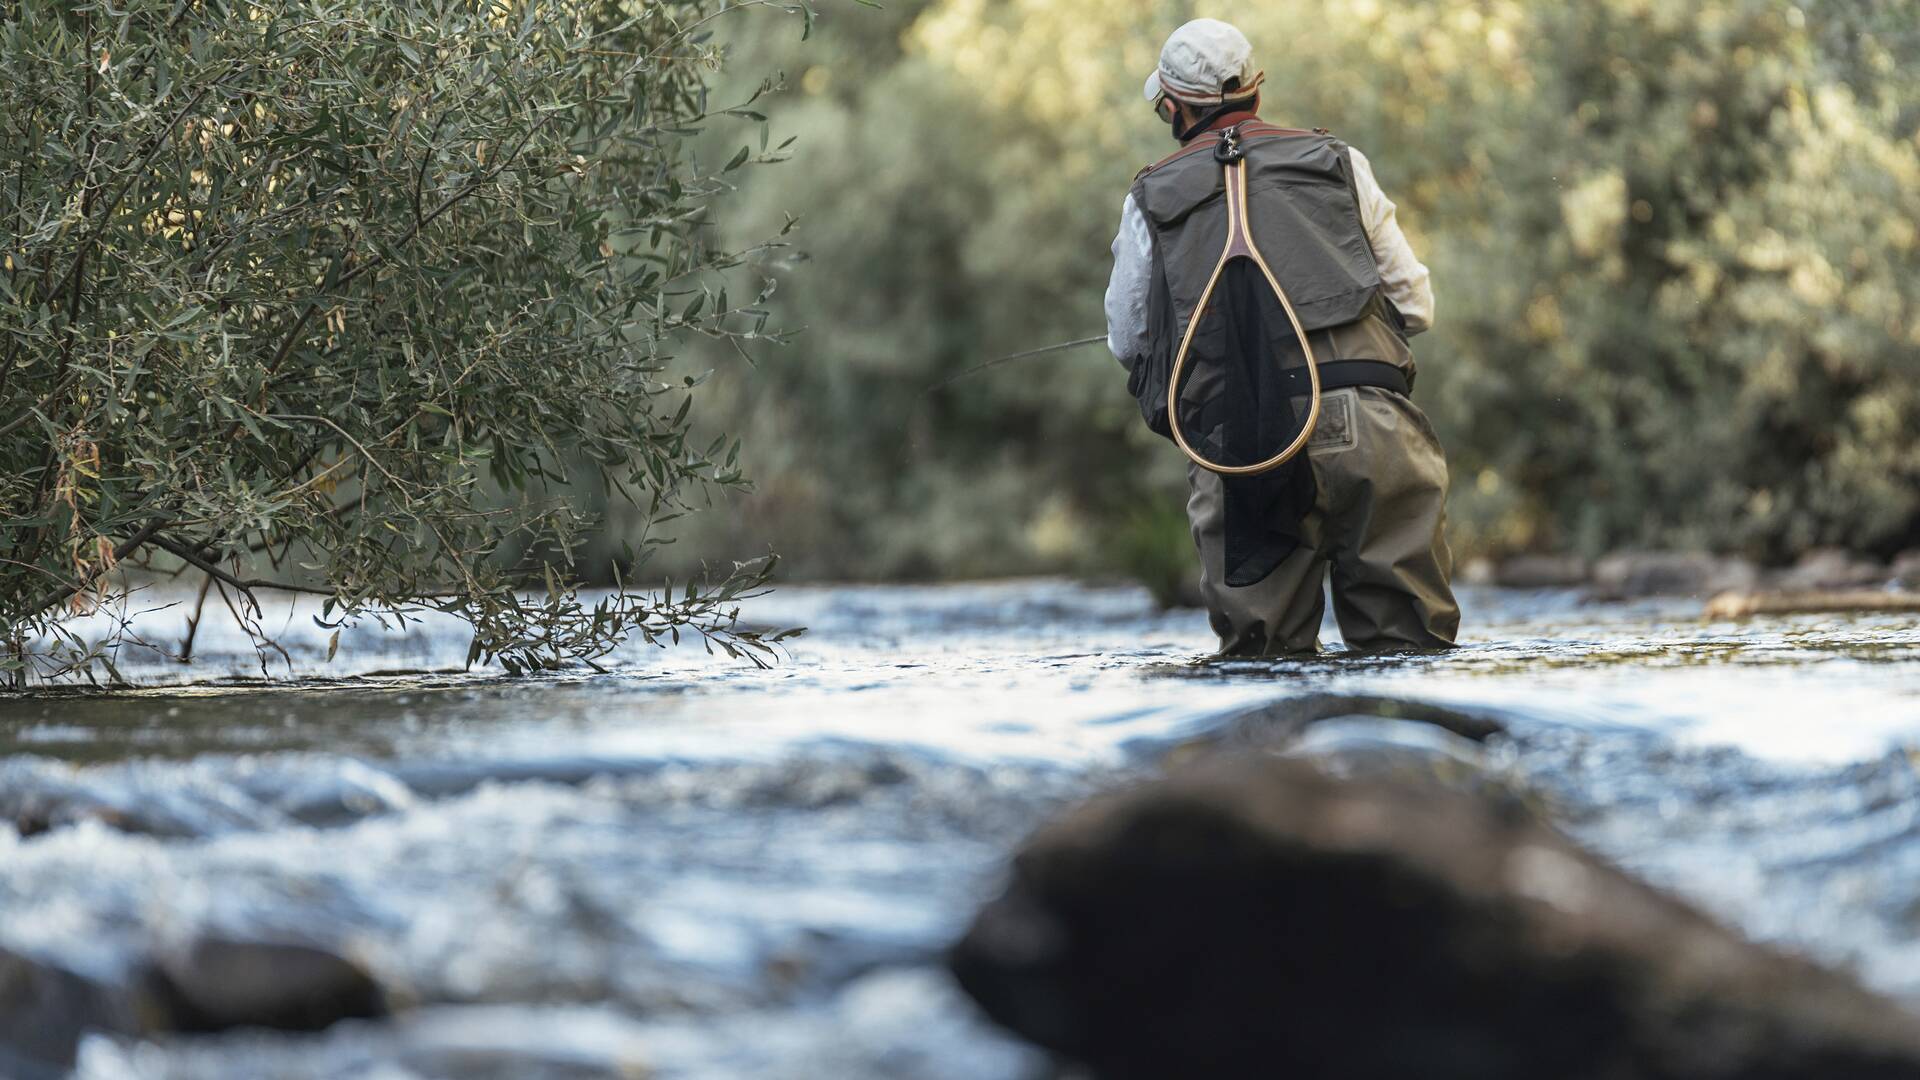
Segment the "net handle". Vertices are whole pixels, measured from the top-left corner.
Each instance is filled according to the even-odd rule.
[[[1177,445],[1196,466],[1226,476],[1258,475],[1274,470],[1292,459],[1305,447],[1317,423],[1321,405],[1321,384],[1312,346],[1289,299],[1252,240],[1248,224],[1246,166],[1245,157],[1237,157],[1223,166],[1228,216],[1228,241],[1187,324],[1168,382],[1168,424]],[[1311,399],[1306,421],[1292,442],[1272,457],[1253,465],[1231,466],[1210,461],[1192,448],[1181,428],[1178,391],[1180,379],[1197,326],[1228,263],[1239,256],[1253,260],[1279,299],[1302,347],[1310,377]]]

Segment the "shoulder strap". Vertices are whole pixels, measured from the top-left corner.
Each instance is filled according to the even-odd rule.
[[[1205,133],[1157,162],[1145,166],[1135,176],[1136,181],[1142,177],[1176,161],[1195,153],[1211,149],[1214,133]]]
[[[1329,129],[1321,128],[1304,129],[1286,128],[1255,120],[1241,125],[1242,135],[1307,136],[1311,135],[1324,136],[1330,135]]]

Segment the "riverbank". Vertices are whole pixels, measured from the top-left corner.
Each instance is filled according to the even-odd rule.
[[[1499,559],[1476,558],[1462,566],[1462,579],[1473,584],[1519,589],[1581,589],[1597,600],[1620,600],[1658,596],[1700,596],[1734,592],[1809,592],[1851,590],[1920,591],[1920,548],[1883,562],[1873,556],[1840,548],[1818,548],[1807,551],[1791,566],[1766,567],[1743,557],[1679,551],[1622,551],[1592,561],[1576,555],[1526,554]]]

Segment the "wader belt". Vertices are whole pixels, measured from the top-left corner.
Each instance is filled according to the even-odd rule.
[[[1412,382],[1403,368],[1388,362],[1373,360],[1343,360],[1318,363],[1320,386],[1323,392],[1350,387],[1375,387],[1411,397]],[[1292,368],[1284,372],[1288,396],[1304,396],[1311,393],[1311,385],[1304,368]]]
[[[1223,477],[1224,582],[1233,588],[1254,585],[1267,577],[1301,544],[1300,520],[1315,501],[1315,481],[1305,453],[1272,473],[1249,477]],[[1322,393],[1349,387],[1375,387],[1410,397],[1412,385],[1407,373],[1397,365],[1377,360],[1340,360],[1317,364]],[[1282,372],[1269,368],[1267,374],[1281,376],[1288,397],[1305,397],[1313,391],[1306,369],[1297,367]]]

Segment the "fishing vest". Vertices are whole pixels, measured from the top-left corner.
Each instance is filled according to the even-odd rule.
[[[1234,126],[1245,161],[1247,223],[1255,245],[1286,293],[1320,363],[1323,385],[1383,385],[1368,365],[1334,366],[1349,360],[1383,362],[1399,368],[1410,386],[1414,366],[1401,317],[1387,297],[1361,213],[1347,145],[1323,131],[1302,131],[1249,120]],[[1153,270],[1147,310],[1149,350],[1129,375],[1129,387],[1150,429],[1170,439],[1167,394],[1176,352],[1228,241],[1229,217],[1221,165],[1213,153],[1224,134],[1219,130],[1203,133],[1137,176],[1130,192],[1152,235]]]

